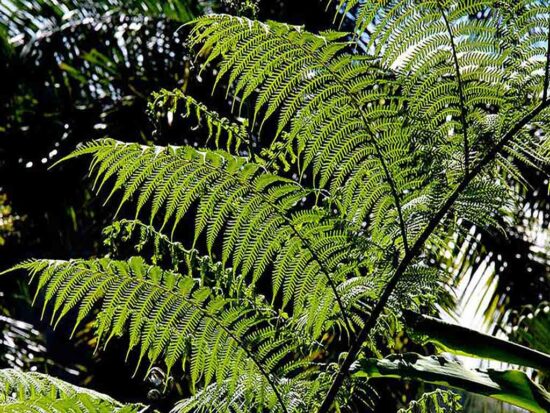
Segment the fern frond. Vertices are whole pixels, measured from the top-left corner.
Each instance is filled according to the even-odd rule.
[[[146,411],[146,406],[136,404],[124,404],[98,392],[73,385],[45,374],[33,372],[27,373],[12,369],[0,370],[0,411],[7,413],[27,412],[32,413],[46,412],[55,413],[75,412],[120,413],[137,413]]]
[[[261,386],[260,376],[248,381],[241,377],[237,386],[238,391],[229,394],[229,384],[225,382],[212,384],[202,390],[192,397],[181,401],[174,408],[170,413],[205,413],[215,411],[224,412],[249,413],[251,401],[245,398],[250,392],[247,386],[253,385]],[[280,388],[284,399],[290,411],[295,412],[315,411],[320,401],[319,395],[325,393],[330,382],[330,375],[326,374],[315,376],[307,372],[297,377],[280,381]],[[346,389],[338,398],[338,405],[342,411],[372,411],[379,394],[368,384],[367,380],[359,378],[349,378]],[[257,396],[267,399],[273,398],[273,393],[266,389],[265,393]],[[251,405],[259,405],[258,401],[254,400]]]
[[[550,155],[548,139],[550,64],[549,2],[522,0],[513,5],[493,0],[337,0],[338,13],[354,12],[366,55],[361,56],[347,33],[329,31],[314,35],[300,27],[222,15],[205,16],[191,23],[189,43],[205,66],[219,65],[215,85],[225,81],[236,111],[252,108],[251,120],[235,125],[178,89],[154,94],[149,110],[157,117],[182,115],[207,133],[205,148],[147,146],[108,139],[87,143],[66,158],[91,155],[90,175],[98,192],[109,186],[107,200],[119,198],[118,211],[134,202],[135,219],[115,223],[105,231],[114,258],[65,261],[36,260],[20,264],[36,281],[54,325],[77,307],[76,325],[99,307],[96,328],[100,347],[119,336],[129,336],[129,352],[137,353],[137,364],[164,362],[169,372],[178,364],[190,375],[192,397],[179,403],[174,411],[311,411],[350,408],[368,399],[368,384],[349,375],[365,346],[381,356],[381,342],[395,348],[393,339],[404,326],[403,308],[432,311],[445,280],[428,253],[448,250],[448,234],[463,231],[462,224],[501,229],[512,222],[514,195],[510,195],[509,181],[520,176],[519,162],[534,168],[548,166]],[[436,392],[410,408],[441,409],[443,400],[455,401],[451,394]],[[124,259],[123,243],[131,244],[142,254],[151,253],[152,266],[139,258]],[[265,136],[264,130],[273,130],[272,142],[262,145],[267,164],[249,149]],[[173,239],[192,217],[195,225],[187,246]],[[376,377],[380,362],[371,359],[359,379]],[[341,348],[350,339],[349,351],[336,356],[330,351]],[[278,171],[281,163],[291,180],[271,172]],[[438,375],[442,366],[431,362],[430,367]],[[343,383],[349,392],[339,393]]]
[[[516,96],[518,105],[548,98],[550,53],[549,49],[550,37],[550,26],[549,19],[550,5],[547,1],[525,0],[518,0],[508,7],[502,7],[506,20],[506,24],[503,29],[506,39],[513,51],[510,61],[510,71],[513,75],[514,92]]]
[[[214,142],[214,146],[220,149],[224,148],[229,152],[238,153],[242,144],[250,144],[246,128],[246,124],[237,124],[224,117],[220,116],[217,112],[208,109],[204,104],[199,102],[179,89],[169,90],[163,89],[157,92],[154,92],[149,103],[149,112],[151,117],[158,120],[161,117],[166,116],[169,123],[173,122],[174,116],[179,116],[196,122],[195,130],[203,126],[207,129],[206,146],[212,139]]]
[[[348,54],[340,33],[314,35],[299,28],[271,22],[263,23],[221,15],[201,17],[193,23],[191,43],[208,62],[222,58],[217,82],[226,77],[235,90],[235,96],[247,101],[257,89],[255,117],[264,121],[279,112],[278,133],[286,129],[285,144],[293,147],[287,150],[300,159],[301,173],[310,168],[315,182],[321,187],[329,187],[332,193],[340,193],[341,213],[352,229],[360,230],[365,224],[373,241],[386,247],[394,246],[406,253],[408,244],[417,238],[444,197],[462,178],[488,136],[503,129],[504,116],[482,135],[471,130],[473,125],[491,116],[493,111],[507,108],[503,75],[505,57],[494,27],[496,18],[491,15],[477,21],[468,18],[472,14],[484,12],[491,2],[431,2],[397,1],[383,3],[378,6],[374,32],[370,43],[382,65]],[[427,27],[426,43],[409,34],[417,31],[419,23]],[[267,62],[265,67],[257,63],[263,59]]]
[[[208,386],[190,398],[182,400],[172,409],[170,413],[206,413],[214,411],[225,412],[246,413],[250,411],[250,406],[267,405],[266,401],[273,400],[275,396],[270,389],[265,389],[260,376],[247,377],[242,376],[234,386],[228,382],[214,383]],[[309,381],[304,378],[297,379],[286,379],[279,382],[283,398],[290,412],[300,412],[308,410],[317,403],[320,394],[325,390],[328,383],[320,381]],[[258,392],[258,388],[262,388],[262,392]]]
[[[292,302],[295,313],[314,310],[307,324],[318,335],[327,321],[336,319],[335,315],[348,307],[340,299],[336,286],[363,263],[337,269],[344,257],[350,261],[361,253],[350,241],[348,231],[340,228],[340,221],[333,218],[332,213],[321,205],[307,210],[299,205],[312,199],[314,192],[291,180],[267,173],[258,165],[248,162],[246,158],[233,156],[221,151],[201,151],[188,147],[149,147],[107,140],[90,143],[77,150],[74,155],[93,154],[91,173],[101,185],[111,177],[115,180],[111,193],[123,192],[120,207],[133,197],[137,199],[136,217],[146,205],[150,206],[149,221],[161,217],[162,227],[172,226],[172,234],[193,205],[197,205],[195,233],[195,244],[204,234],[209,255],[213,256],[214,246],[221,244],[221,260],[225,268],[231,262],[234,273],[250,278],[250,283],[253,287],[271,264],[274,299],[281,293],[284,306]],[[216,243],[223,232],[223,243]],[[353,328],[348,322],[346,328]]]
[[[354,26],[355,30],[358,35],[366,31],[369,25],[375,18],[380,7],[390,2],[390,0],[384,0],[376,2],[359,0],[329,0],[327,3],[335,6],[334,18],[334,22],[339,21],[340,25],[348,14],[352,13],[355,19]]]
[[[136,219],[130,220],[124,219],[119,221],[114,222],[103,230],[104,244],[108,246],[113,256],[120,258],[119,251],[122,246],[130,245],[135,252],[144,255],[144,251],[150,251],[151,255],[150,260],[156,266],[159,262],[169,261],[175,271],[182,273],[191,275],[191,271],[197,269],[191,262],[198,252],[196,250],[188,249],[181,243],[176,241],[171,240],[168,236],[158,231],[152,226],[144,223]],[[180,264],[186,264],[186,268],[180,271]]]
[[[455,162],[464,165],[466,172],[475,157],[475,150],[480,141],[479,130],[471,126],[477,120],[507,108],[506,89],[507,73],[505,69],[508,54],[498,33],[498,23],[502,13],[492,8],[494,0],[480,1],[463,0],[457,1],[432,1],[400,0],[386,2],[379,7],[370,23],[374,27],[369,39],[369,47],[375,55],[380,57],[383,63],[403,73],[405,77],[404,93],[410,104],[410,118],[423,121],[417,126],[424,128],[428,125],[435,133],[437,145],[455,146]]]
[[[464,154],[454,161],[472,165],[485,144],[494,142],[491,137],[503,135],[505,127],[518,120],[508,118],[512,108],[521,113],[527,108],[531,109],[547,97],[550,79],[549,26],[549,4],[543,1],[524,0],[511,4],[490,0],[479,1],[467,0],[454,1],[448,0],[421,1],[417,0],[388,0],[380,2],[344,0],[337,2],[339,11],[355,10],[358,31],[366,31],[363,37],[366,41],[368,53],[379,59],[384,66],[393,68],[403,80],[403,96],[409,103],[409,116],[413,124],[421,122],[420,127],[425,130],[427,126],[437,132],[431,134],[438,146],[458,145],[458,137],[462,137]]]
[[[148,265],[140,258],[134,257],[125,262],[106,259],[62,261],[40,260],[25,262],[14,268],[26,270],[37,283],[37,293],[44,291],[44,309],[48,306],[52,308],[51,322],[55,325],[74,308],[78,307],[75,329],[98,303],[102,303],[95,323],[99,346],[106,346],[113,337],[129,335],[128,353],[135,349],[138,354],[137,369],[145,357],[151,364],[163,360],[169,372],[177,363],[189,368],[191,381],[194,386],[207,386],[213,382],[230,381],[233,391],[239,377],[262,377],[262,387],[255,390],[260,393],[269,386],[277,397],[264,407],[274,408],[283,406],[278,391],[278,372],[282,370],[288,375],[295,369],[299,372],[304,366],[289,356],[298,354],[301,346],[307,347],[311,344],[293,331],[282,328],[278,315],[265,303],[228,299],[201,285],[195,279]]]
[[[406,244],[406,229],[401,213],[401,196],[407,189],[405,176],[395,179],[413,159],[407,132],[398,116],[400,105],[396,92],[399,85],[393,82],[392,73],[380,67],[371,60],[349,53],[347,41],[343,41],[345,34],[336,32],[325,32],[318,35],[309,33],[300,28],[272,22],[265,23],[221,15],[201,17],[193,23],[190,44],[199,50],[198,55],[207,56],[205,64],[222,57],[217,83],[226,77],[228,83],[234,87],[234,96],[243,102],[250,99],[258,89],[254,104],[254,121],[258,119],[262,125],[277,113],[278,118],[274,152],[281,152],[280,143],[293,158],[300,159],[299,175],[311,169],[314,181],[321,187],[329,187],[333,190],[353,179],[362,184],[367,179],[380,188],[372,202],[373,206],[381,208],[396,206],[398,216],[391,216],[381,224],[387,233],[393,230],[384,226],[397,227],[401,233],[401,243]],[[350,220],[359,227],[369,214],[363,207],[360,212],[352,211]],[[277,140],[279,136],[285,137],[283,142]],[[391,133],[398,130],[403,133]]]
[[[194,278],[203,286],[222,291],[226,298],[238,298],[244,300],[253,300],[254,289],[247,284],[242,274],[235,274],[231,268],[224,268],[221,262],[216,262],[209,256],[201,256],[198,250],[192,249],[186,249],[182,243],[172,240],[166,235],[156,230],[153,226],[145,224],[138,220],[122,220],[115,222],[103,230],[105,242],[110,248],[114,257],[118,259],[127,258],[120,250],[130,245],[130,251],[137,252],[141,256],[147,256],[147,253],[151,254],[150,261],[155,265],[170,264],[174,271]]]

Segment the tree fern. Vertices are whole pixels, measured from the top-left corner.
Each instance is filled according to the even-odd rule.
[[[367,377],[407,375],[407,357],[367,361],[367,369],[348,375],[366,362],[361,353],[370,350],[380,357],[407,320],[403,309],[431,312],[441,293],[445,277],[429,258],[430,251],[448,249],[448,233],[460,232],[462,223],[499,229],[510,224],[516,193],[510,190],[510,182],[519,178],[518,162],[545,168],[548,164],[547,114],[550,62],[547,3],[521,0],[513,8],[495,1],[352,0],[333,2],[343,14],[356,10],[356,31],[365,47],[362,55],[355,35],[331,30],[314,35],[300,27],[222,15],[204,16],[190,24],[189,44],[204,67],[218,65],[215,86],[224,81],[236,115],[251,107],[250,120],[232,122],[179,90],[156,93],[149,108],[154,118],[181,114],[206,132],[204,147],[143,145],[107,139],[86,143],[65,159],[91,155],[90,174],[98,191],[108,188],[107,201],[119,197],[117,215],[135,203],[134,220],[114,223],[105,233],[113,255],[108,258],[66,261],[36,260],[19,265],[34,277],[56,324],[73,308],[78,308],[77,325],[98,305],[97,333],[103,346],[114,336],[129,335],[129,351],[136,350],[139,361],[164,362],[170,372],[177,363],[189,371],[194,394],[177,405],[174,411],[320,411],[353,409],[357,400],[370,402]],[[490,377],[490,389],[482,386],[479,392],[505,398],[518,372],[481,375],[467,384],[469,390]],[[117,258],[119,242],[135,243],[140,254],[152,245],[152,266],[141,258]],[[446,376],[436,358],[424,359],[414,356],[422,380],[423,363],[438,377]],[[190,247],[176,240],[189,216],[195,219]],[[521,392],[514,401],[521,406],[539,406],[531,393]],[[521,374],[523,386],[547,394]],[[423,399],[440,402],[441,392]],[[454,362],[461,375],[470,374]]]
[[[372,208],[387,210],[400,201],[399,194],[407,188],[399,188],[393,177],[392,170],[402,167],[410,160],[407,141],[384,133],[393,121],[390,115],[396,112],[395,103],[381,106],[375,103],[382,97],[391,99],[396,87],[385,73],[366,59],[344,52],[348,44],[344,41],[345,33],[329,32],[313,35],[291,26],[275,23],[264,24],[226,16],[216,16],[199,19],[195,22],[191,36],[191,45],[200,46],[199,55],[208,54],[207,63],[224,54],[217,80],[221,80],[227,74],[229,84],[234,85],[234,96],[245,102],[257,88],[261,88],[254,106],[254,116],[263,122],[279,111],[277,136],[289,125],[286,143],[288,151],[295,151],[301,159],[299,170],[301,175],[311,164],[315,180],[321,188],[333,183],[333,191],[347,181],[351,182],[344,205],[346,215],[360,226]],[[354,190],[367,179],[377,186],[377,192]],[[391,159],[385,160],[389,155],[385,149],[391,145]],[[364,160],[364,167],[357,169],[357,164]],[[389,224],[397,223],[394,216]],[[402,183],[408,182],[402,175]],[[380,224],[388,224],[385,220]]]
[[[316,184],[334,193],[341,192],[341,213],[348,222],[359,227],[367,221],[373,241],[383,246],[400,245],[406,252],[408,240],[418,237],[420,230],[429,220],[430,212],[437,209],[437,203],[460,177],[463,169],[464,149],[451,140],[447,143],[450,128],[454,128],[453,123],[446,121],[448,114],[436,120],[432,114],[417,114],[411,106],[425,96],[425,90],[417,90],[415,85],[426,83],[425,72],[434,65],[434,61],[421,61],[423,67],[407,70],[407,76],[401,77],[401,71],[392,70],[390,62],[377,63],[350,53],[341,33],[310,34],[295,27],[272,23],[264,24],[227,16],[202,17],[193,25],[192,44],[200,48],[199,55],[208,55],[206,63],[224,55],[217,81],[227,75],[229,84],[234,86],[234,95],[244,101],[252,96],[255,89],[259,88],[254,114],[264,121],[275,113],[279,113],[278,132],[288,128],[287,145],[295,145],[299,162],[298,173],[303,174],[310,166]],[[438,92],[443,96],[453,96],[458,82],[452,81],[447,89]],[[487,190],[499,192],[493,181],[480,182]],[[441,76],[430,79],[426,87],[431,90]],[[455,76],[456,69],[452,64],[446,76]],[[489,98],[476,95],[471,98],[490,102]],[[433,127],[428,129],[422,118],[429,119]],[[295,62],[296,67],[286,66],[288,60]],[[486,83],[494,83],[497,74]],[[484,197],[478,202],[484,202],[492,198]],[[270,62],[264,69],[261,61]],[[493,204],[481,208],[494,209]],[[425,53],[431,57],[433,49]],[[462,102],[465,110],[468,102]],[[429,157],[430,167],[425,163]]]

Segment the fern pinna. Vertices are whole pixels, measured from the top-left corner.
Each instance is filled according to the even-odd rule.
[[[449,249],[447,233],[463,231],[465,224],[503,229],[513,221],[514,183],[521,180],[520,164],[548,167],[547,117],[550,58],[549,5],[546,1],[402,0],[366,1],[332,1],[342,22],[352,13],[354,32],[326,31],[314,35],[301,27],[224,15],[201,16],[189,26],[188,41],[202,67],[217,72],[214,88],[223,85],[237,118],[250,111],[249,119],[242,123],[231,122],[179,90],[155,93],[150,108],[153,116],[191,117],[209,129],[202,148],[191,146],[152,146],[107,139],[86,143],[66,158],[92,156],[90,172],[98,191],[108,186],[107,199],[119,196],[119,212],[128,203],[135,204],[134,220],[115,223],[107,232],[115,239],[118,232],[139,233],[139,243],[152,242],[156,247],[152,265],[142,258],[118,260],[111,257],[68,261],[33,260],[16,267],[30,272],[51,308],[54,324],[77,306],[79,323],[98,305],[97,333],[104,345],[115,336],[129,335],[129,348],[152,365],[162,360],[169,371],[178,363],[190,376],[192,397],[182,400],[173,411],[355,411],[373,405],[374,393],[354,362],[371,355],[382,356],[404,326],[403,309],[432,313],[446,282],[429,252]],[[173,239],[192,215],[195,219],[192,245],[186,247]],[[448,403],[457,408],[454,394],[435,392],[421,403]],[[174,269],[160,268],[161,244]]]

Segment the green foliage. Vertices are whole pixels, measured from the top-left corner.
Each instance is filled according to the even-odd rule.
[[[537,307],[527,306],[515,315],[518,317],[516,324],[513,327],[511,334],[512,340],[550,354],[550,306],[548,302],[542,302]]]
[[[197,47],[199,55],[206,55],[205,65],[223,56],[216,82],[226,79],[241,103],[251,99],[255,118],[262,124],[278,113],[278,127],[274,145],[280,145],[279,137],[284,136],[284,149],[296,164],[296,172],[302,177],[309,171],[316,185],[338,195],[340,214],[353,229],[360,229],[366,222],[373,241],[385,247],[397,246],[402,250],[415,240],[462,176],[465,156],[462,139],[455,139],[449,131],[457,129],[453,111],[434,118],[433,113],[416,113],[410,106],[425,97],[426,90],[417,90],[421,86],[430,87],[425,75],[437,62],[422,60],[422,67],[414,70],[415,78],[410,73],[412,69],[392,71],[390,62],[379,63],[372,58],[351,53],[344,33],[329,32],[316,35],[305,32],[301,28],[270,22],[264,24],[227,16],[209,16],[198,19],[193,27],[191,43]],[[496,224],[491,213],[498,207],[503,214],[509,207],[505,188],[480,176],[453,205],[457,215],[481,225]],[[442,97],[454,95],[455,89],[440,90],[431,85]],[[472,92],[472,105],[479,101],[492,101]],[[487,119],[488,113],[477,113],[477,118]],[[496,127],[489,131],[497,136],[500,132]],[[439,80],[437,76],[428,80],[433,84]],[[496,77],[485,81],[494,85]],[[433,56],[432,49],[426,55]],[[452,74],[440,74],[445,78]]]
[[[463,411],[460,402],[460,396],[450,391],[445,391],[437,389],[439,390],[423,394],[420,399],[410,402],[408,408],[399,410],[399,413],[455,413]]]
[[[205,413],[213,411],[230,411],[246,413],[250,408],[245,406],[262,406],[271,411],[280,411],[273,390],[264,386],[264,378],[258,375],[247,375],[236,378],[236,383],[231,384],[227,381],[208,386],[202,389],[195,395],[178,403],[172,411],[176,413]],[[300,412],[305,411],[318,402],[318,396],[326,387],[328,383],[284,379],[278,382],[278,387],[283,394],[283,399],[288,412]]]
[[[0,3],[0,33],[2,40],[9,48],[2,62],[2,74],[7,77],[6,86],[2,91],[0,130],[8,135],[1,141],[6,161],[2,166],[2,174],[15,174],[16,165],[31,162],[34,170],[68,152],[84,139],[103,136],[105,130],[116,131],[129,139],[151,134],[151,126],[143,114],[150,93],[164,87],[172,88],[187,81],[189,63],[183,43],[186,38],[175,29],[200,13],[205,2],[192,0],[102,1],[77,0],[43,1],[18,0]],[[37,146],[28,142],[42,142]],[[43,136],[45,128],[50,131]]]
[[[133,15],[163,16],[167,18],[182,22],[187,22],[197,14],[199,7],[195,2],[182,0],[171,0],[164,2],[159,2],[154,0],[138,1],[97,1],[91,2],[83,0],[64,0],[59,2],[18,0],[13,0],[0,6],[0,27],[6,28],[11,36],[18,35],[21,27],[25,27],[25,32],[39,37],[49,30],[55,29],[61,21],[65,21],[65,25],[82,23],[82,20],[115,11]]]
[[[258,7],[259,0],[222,0],[222,2],[228,6],[240,15],[242,14],[255,16],[259,10],[259,5]]]
[[[286,411],[303,411],[323,387],[320,382],[312,382],[308,379],[316,370],[315,365],[300,356],[304,351],[309,353],[319,346],[304,339],[308,336],[299,334],[300,328],[278,314],[258,295],[251,295],[252,291],[240,288],[238,297],[226,298],[219,293],[223,286],[218,285],[219,289],[203,286],[199,279],[147,265],[141,257],[134,257],[125,262],[108,259],[63,261],[37,260],[21,264],[14,269],[25,269],[37,283],[37,293],[44,291],[43,316],[48,305],[52,308],[51,321],[55,326],[75,307],[79,309],[73,332],[97,304],[101,303],[95,326],[99,347],[105,347],[113,337],[129,335],[128,356],[134,348],[138,356],[136,371],[144,358],[149,359],[149,369],[160,360],[167,366],[167,375],[176,363],[189,370],[191,384],[205,387],[192,398],[180,404],[177,411],[192,411],[196,408],[210,408],[214,395],[232,394],[229,398],[214,399],[221,406],[239,406],[254,393],[254,403],[278,412],[281,404],[286,405]]]
[[[193,278],[148,265],[139,257],[124,261],[116,261],[105,258],[96,260],[54,261],[40,260],[19,265],[37,279],[38,291],[44,291],[44,310],[49,303],[53,309],[50,321],[56,325],[73,307],[78,306],[78,314],[75,324],[75,329],[84,319],[97,302],[102,301],[100,313],[96,321],[96,333],[98,337],[98,346],[105,346],[114,337],[127,333],[129,337],[129,352],[134,349],[139,353],[138,367],[144,357],[148,358],[152,366],[159,358],[163,359],[169,371],[178,362],[190,365],[192,384],[201,382],[207,385],[214,380],[219,382],[255,372],[259,369],[275,373],[280,369],[290,373],[295,367],[285,357],[301,344],[293,334],[286,335],[280,327],[282,320],[257,296],[250,299],[243,297],[239,300],[226,299]]]
[[[448,356],[438,356],[426,357],[413,353],[406,353],[401,355],[393,355],[381,360],[373,359],[366,359],[360,360],[360,367],[353,374],[359,377],[368,377],[372,379],[393,377],[415,379],[425,382],[473,392],[519,406],[532,412],[542,413],[547,412],[550,407],[550,394],[527,377],[526,373],[515,370],[501,371],[491,370],[470,370],[466,368],[459,362]]]
[[[122,404],[103,394],[90,390],[81,388],[41,373],[25,373],[11,369],[0,370],[0,410],[4,413],[16,413],[20,412],[37,413],[41,412],[58,413],[72,412],[79,413],[87,413],[91,412],[102,413],[136,413],[144,411],[144,406],[136,404]]]
[[[21,218],[16,215],[14,215],[11,206],[7,202],[7,198],[4,194],[0,194],[0,246],[2,246],[6,243],[6,239],[14,235],[15,231],[15,223]]]
[[[228,284],[223,287],[223,291],[227,294],[233,294],[235,288],[243,285],[240,281],[232,279],[234,275],[230,269],[225,270],[219,262],[215,262],[208,256],[198,256],[198,251],[187,249],[179,242],[170,240],[166,235],[156,230],[153,226],[145,224],[138,220],[123,220],[115,222],[104,230],[104,244],[109,247],[115,257],[119,256],[119,249],[129,244],[138,253],[144,256],[147,249],[151,255],[150,260],[153,264],[158,265],[168,262],[173,266],[173,270],[181,273],[200,278],[203,285],[210,282],[218,282],[225,280]]]
[[[381,356],[407,321],[403,309],[432,312],[446,278],[426,254],[435,249],[448,250],[448,234],[462,231],[462,224],[505,230],[517,195],[508,184],[520,176],[518,163],[548,167],[547,117],[550,56],[548,45],[548,10],[537,2],[522,1],[513,9],[494,1],[389,1],[339,2],[346,12],[357,7],[357,31],[365,31],[366,53],[360,54],[349,33],[328,31],[313,35],[300,27],[222,15],[203,16],[192,23],[188,42],[206,67],[218,65],[215,86],[224,81],[238,115],[251,108],[251,118],[239,123],[228,120],[178,89],[154,94],[149,109],[154,118],[182,116],[207,129],[204,146],[151,146],[105,139],[84,143],[65,159],[91,155],[90,173],[97,191],[108,188],[107,201],[119,197],[117,214],[128,212],[134,203],[134,220],[116,222],[104,232],[113,257],[67,261],[33,260],[14,268],[26,270],[44,294],[44,307],[51,306],[54,325],[76,308],[78,326],[97,306],[96,332],[103,347],[114,337],[129,336],[128,352],[135,350],[139,361],[164,362],[169,372],[177,365],[189,373],[193,396],[178,403],[174,411],[235,411],[326,412],[331,408],[354,411],[371,404],[367,380],[379,377],[408,377],[473,391],[540,412],[548,407],[548,394],[518,371],[469,372],[453,360],[408,355],[379,360],[360,357],[366,348]],[[432,334],[436,342],[457,344],[456,329],[449,325]],[[442,392],[426,396],[418,406],[431,403],[456,405],[454,398]],[[141,257],[121,258],[124,243],[132,244],[140,255],[151,255],[152,266]],[[195,218],[190,248],[177,239]],[[521,360],[520,346],[506,346],[510,358]],[[496,359],[490,351],[483,348],[482,356]]]
[[[535,350],[548,351],[544,348],[538,348],[546,342],[544,329],[548,327],[548,321],[544,319],[545,314],[543,310],[536,313],[539,319],[532,322],[533,328],[524,325],[523,332],[527,334],[531,330],[532,334],[539,335],[539,340],[521,341],[532,348],[526,347],[464,327],[452,324],[430,317],[410,312],[405,313],[407,324],[417,340],[433,343],[445,351],[483,359],[496,360],[506,363],[530,367],[545,372],[550,371],[550,356],[542,352]],[[521,321],[525,323],[534,320],[527,317]]]
[[[366,104],[379,100],[381,96],[391,97],[395,88],[390,79],[385,80],[385,73],[363,57],[342,53],[348,44],[343,39],[346,33],[328,32],[316,36],[294,27],[276,23],[263,24],[226,16],[200,18],[194,25],[191,37],[192,44],[200,47],[199,55],[208,54],[207,63],[223,55],[217,81],[221,81],[227,74],[229,84],[234,85],[234,99],[239,98],[242,103],[250,98],[256,89],[261,88],[253,108],[255,118],[263,123],[279,111],[277,137],[288,126],[284,149],[297,163],[300,176],[310,167],[313,178],[319,187],[343,192],[340,213],[359,228],[371,212],[380,218],[372,224],[376,243],[385,241],[396,229],[396,217],[393,209],[392,190],[384,164],[397,169],[411,163],[407,142],[400,136],[391,136],[383,133],[398,121],[390,116],[396,113],[395,103],[382,108],[375,104],[370,111]],[[402,192],[414,184],[410,176],[402,176],[399,182],[394,183]],[[382,151],[392,146],[391,154]],[[392,157],[383,162],[383,155]],[[368,186],[360,185],[368,180]],[[376,134],[380,139],[373,140]]]
[[[550,307],[548,302],[542,302],[537,307],[529,306],[525,306],[518,312],[512,312],[508,318],[508,327],[512,327],[508,334],[511,340],[521,344],[538,350],[542,352],[550,353]],[[539,377],[541,385],[548,387],[550,384],[550,367],[539,372]]]
[[[110,196],[118,190],[122,192],[121,206],[134,196],[137,201],[136,218],[149,202],[149,220],[159,219],[161,229],[169,227],[172,235],[193,204],[197,203],[194,240],[196,245],[201,235],[205,236],[207,250],[212,256],[216,242],[221,237],[221,260],[224,267],[230,263],[234,272],[248,278],[253,287],[270,265],[274,299],[281,297],[283,310],[292,301],[294,313],[316,337],[320,335],[339,311],[332,286],[356,273],[366,264],[360,260],[362,251],[351,243],[349,232],[339,229],[339,220],[319,205],[308,209],[298,206],[309,198],[316,202],[314,190],[305,188],[293,181],[267,172],[260,166],[240,157],[221,151],[198,150],[190,147],[148,147],[108,140],[87,144],[70,156],[93,154],[92,173],[99,188],[111,177],[117,177]],[[366,288],[365,283],[372,284],[376,279],[363,280],[355,277],[355,282],[344,284],[338,293],[342,300],[342,308],[351,307],[359,294]]]
[[[197,123],[196,128],[201,127],[204,120],[208,131],[207,144],[213,137],[216,148],[222,148],[222,134],[226,149],[238,154],[242,143],[250,144],[247,134],[246,125],[239,125],[226,118],[218,116],[218,113],[210,110],[203,104],[197,101],[192,97],[184,94],[180,89],[176,89],[169,91],[164,89],[158,92],[153,93],[152,98],[149,104],[149,111],[153,118],[158,118],[162,116],[166,116],[169,124],[173,121],[174,116],[180,115],[184,118],[193,118]],[[180,104],[184,105],[184,110],[180,114],[179,107]]]

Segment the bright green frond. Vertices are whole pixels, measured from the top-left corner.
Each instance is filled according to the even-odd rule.
[[[502,29],[507,41],[514,51],[510,59],[510,70],[518,105],[542,97],[546,98],[548,94],[547,62],[549,53],[548,48],[550,32],[550,3],[546,0],[519,0],[513,2],[511,6],[502,8],[507,23]]]
[[[297,353],[301,345],[309,346],[289,329],[287,334],[279,317],[267,304],[258,301],[226,299],[212,289],[202,286],[196,279],[148,265],[140,258],[132,258],[126,262],[104,258],[93,260],[54,261],[43,260],[30,261],[15,268],[26,270],[38,284],[38,292],[44,292],[44,307],[52,308],[51,322],[57,324],[73,307],[78,309],[75,328],[97,306],[101,307],[95,323],[98,346],[105,346],[114,337],[129,336],[128,354],[134,349],[139,356],[138,367],[144,357],[152,364],[162,360],[169,370],[178,363],[189,370],[192,383],[197,386],[208,385],[214,381],[237,380],[239,376],[261,375],[266,385],[277,388],[277,371],[291,371],[295,362],[290,355]]]
[[[383,211],[396,207],[399,212],[402,194],[413,189],[406,184],[405,166],[413,163],[414,159],[410,144],[409,131],[398,116],[401,106],[397,93],[398,85],[390,71],[383,69],[373,61],[352,53],[343,33],[325,32],[317,35],[306,32],[302,28],[271,22],[265,23],[221,15],[198,18],[193,24],[191,43],[208,62],[221,60],[217,81],[227,78],[228,83],[235,88],[234,97],[244,101],[254,98],[254,118],[262,124],[278,113],[277,132],[272,148],[275,158],[285,151],[298,161],[298,175],[311,173],[316,184],[333,192],[345,184],[346,214],[358,229],[375,207]],[[377,233],[381,230],[386,236],[397,227],[402,237],[406,236],[403,219],[399,214],[387,216],[372,232]],[[370,191],[358,194],[356,188],[365,184],[377,187],[375,192]]]
[[[172,409],[170,413],[208,413],[214,411],[225,412],[246,413],[250,412],[250,406],[257,406],[261,405],[276,406],[276,398],[272,390],[264,385],[261,376],[243,377],[234,385],[228,382],[222,382],[214,383],[205,388],[192,397],[181,401]],[[306,411],[318,403],[319,396],[325,391],[328,383],[319,381],[310,381],[300,378],[281,380],[279,384],[283,400],[289,412],[302,412]],[[278,411],[274,406],[271,411]],[[254,398],[250,399],[252,393]]]
[[[122,194],[121,206],[131,199],[137,200],[136,217],[147,205],[150,209],[149,220],[159,219],[162,227],[170,226],[172,233],[195,204],[195,243],[203,236],[211,257],[218,246],[222,248],[221,260],[224,266],[232,264],[233,272],[249,278],[254,286],[273,263],[272,277],[274,300],[280,293],[284,305],[292,303],[294,312],[299,314],[305,311],[313,318],[307,318],[306,325],[319,335],[328,320],[334,320],[337,312],[347,308],[346,303],[335,300],[337,283],[341,282],[363,264],[347,266],[348,272],[336,269],[344,261],[360,254],[350,241],[348,231],[340,228],[340,221],[333,218],[331,213],[321,206],[310,209],[301,208],[303,202],[311,202],[314,192],[291,180],[267,173],[258,165],[248,162],[246,158],[233,156],[221,151],[202,151],[189,147],[151,147],[108,140],[89,143],[75,154],[93,154],[91,172],[97,182],[111,178],[115,181],[111,194],[119,190]]]
[[[27,373],[12,369],[0,370],[0,411],[4,413],[40,413],[44,412],[53,413],[64,413],[68,412],[81,413],[136,413],[145,411],[146,407],[142,405],[123,404],[103,394],[67,383],[48,375],[35,372]]]
[[[196,122],[195,129],[203,127],[207,130],[206,144],[212,141],[216,148],[225,148],[228,152],[239,153],[242,144],[250,144],[249,139],[245,124],[237,124],[209,109],[203,104],[197,101],[192,97],[185,94],[179,89],[175,89],[171,91],[165,89],[153,93],[149,106],[149,112],[152,118],[155,119],[165,116],[169,124],[173,123],[175,115]]]

